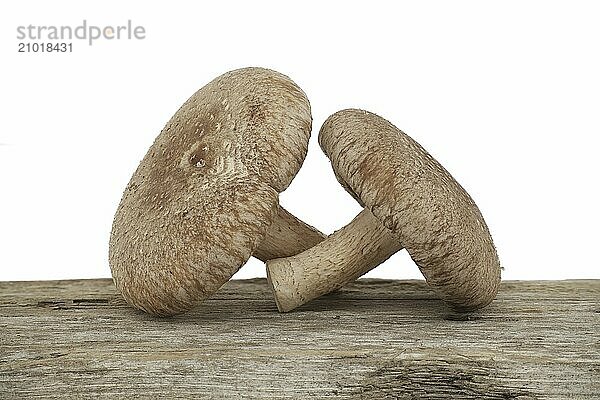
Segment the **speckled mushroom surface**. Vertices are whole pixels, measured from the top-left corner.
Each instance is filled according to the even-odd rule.
[[[347,191],[366,208],[348,225],[311,249],[292,257],[268,261],[267,266],[268,274],[280,310],[288,311],[313,298],[335,289],[369,271],[404,246],[420,269],[427,281],[449,305],[458,310],[471,310],[483,307],[493,300],[498,290],[500,279],[499,259],[486,223],[474,201],[453,177],[419,144],[384,118],[363,110],[350,109],[337,112],[327,119],[320,130],[319,142],[326,155],[330,158],[336,177]]]
[[[212,294],[232,276],[258,248],[272,223],[282,211],[278,204],[278,194],[289,185],[305,158],[312,123],[309,102],[301,89],[287,77],[274,71],[260,68],[247,68],[229,72],[215,79],[199,90],[184,103],[162,130],[136,170],[126,188],[114,219],[110,240],[109,261],[115,285],[129,304],[152,314],[171,315],[185,311]],[[320,240],[320,234],[302,224],[315,241]]]

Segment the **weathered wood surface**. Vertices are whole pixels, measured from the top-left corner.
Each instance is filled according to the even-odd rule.
[[[0,398],[227,398],[300,398],[369,399],[410,398],[573,399],[600,398],[600,281],[504,282],[497,300],[485,310],[465,316],[451,313],[421,281],[362,280],[288,314],[279,314],[264,279],[244,281],[232,281],[193,312],[170,319],[153,318],[129,308],[115,292],[111,280],[92,280],[0,283]]]

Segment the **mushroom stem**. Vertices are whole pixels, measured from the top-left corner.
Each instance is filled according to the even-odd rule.
[[[346,226],[330,235],[327,239],[301,253],[291,257],[274,259],[267,262],[267,279],[272,289],[279,311],[287,312],[311,300],[335,290],[363,275],[380,264],[402,248],[398,239],[386,228],[379,221],[368,209],[365,209]]]
[[[326,236],[315,228],[303,222],[287,211],[279,205],[278,214],[274,219],[271,225],[267,230],[265,237],[252,255],[262,261],[266,261],[271,259],[292,256],[300,253],[320,243]]]

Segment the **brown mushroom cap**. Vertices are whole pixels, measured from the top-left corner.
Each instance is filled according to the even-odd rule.
[[[444,168],[415,141],[386,120],[372,113],[362,110],[350,109],[337,112],[328,118],[320,130],[319,142],[323,150],[330,159],[337,178],[350,194],[370,210],[375,217],[396,236],[418,266],[429,284],[438,290],[442,298],[457,309],[473,309],[481,307],[492,301],[497,292],[500,279],[500,267],[498,257],[487,226],[477,206],[468,194]]]
[[[109,261],[116,286],[130,304],[152,314],[169,315],[185,311],[217,290],[245,263],[261,241],[278,210],[278,194],[287,187],[299,169],[305,157],[311,129],[311,116],[309,102],[300,88],[287,77],[274,71],[260,68],[245,68],[224,74],[200,89],[184,103],[157,137],[130,180],[116,213],[110,239]]]

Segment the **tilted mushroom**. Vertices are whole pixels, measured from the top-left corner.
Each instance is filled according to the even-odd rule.
[[[114,219],[109,246],[109,261],[115,284],[128,303],[151,314],[170,315],[184,312],[216,291],[253,255],[264,260],[271,257],[290,256],[314,245],[323,239],[323,235],[279,207],[277,194],[287,188],[305,159],[312,121],[309,103],[303,91],[286,76],[270,70],[259,68],[247,68],[229,72],[217,78],[199,90],[184,103],[157,137],[128,183]]]
[[[280,311],[289,311],[317,297],[336,289],[366,273],[384,261],[404,246],[427,280],[445,302],[458,311],[467,311],[484,307],[494,299],[500,283],[500,264],[488,228],[477,206],[468,194],[440,164],[414,140],[383,118],[365,111],[350,109],[337,112],[328,118],[320,130],[319,143],[330,160],[338,182],[365,208],[353,221],[315,246],[295,256],[267,261],[267,275]]]

